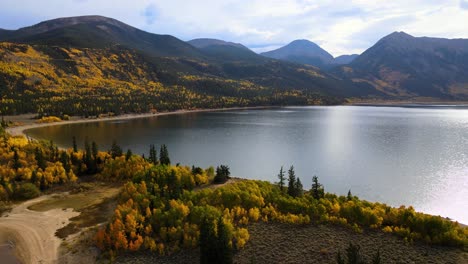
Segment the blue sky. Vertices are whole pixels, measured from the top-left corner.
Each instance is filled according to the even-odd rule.
[[[228,41],[239,42],[258,52],[270,50],[286,44],[296,39],[307,39],[318,44],[335,56],[362,52],[384,36],[395,31],[404,31],[415,36],[426,36],[452,38],[468,38],[468,0],[397,0],[387,1],[355,0],[319,1],[301,0],[143,0],[125,1],[121,0],[0,0],[0,28],[15,29],[58,17],[86,15],[101,15],[111,17],[147,31],[160,34],[171,34],[183,40],[204,37],[223,39]]]

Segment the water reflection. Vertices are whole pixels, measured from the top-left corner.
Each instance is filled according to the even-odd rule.
[[[373,107],[337,106],[333,107],[292,107],[280,109],[219,112],[164,116],[114,122],[101,122],[47,127],[28,131],[29,135],[36,138],[52,139],[61,146],[70,147],[72,136],[76,136],[81,145],[86,136],[98,142],[101,149],[108,149],[114,139],[126,149],[131,148],[134,153],[147,153],[149,144],[167,144],[173,161],[183,164],[194,164],[205,167],[224,163],[229,165],[233,174],[237,176],[274,181],[281,165],[288,167],[293,164],[306,189],[310,187],[312,176],[317,175],[329,191],[339,194],[346,194],[349,189],[355,194],[365,199],[384,202],[396,206],[406,204],[429,213],[451,217],[468,224],[468,203],[464,203],[468,195],[468,108],[448,106],[428,107]]]

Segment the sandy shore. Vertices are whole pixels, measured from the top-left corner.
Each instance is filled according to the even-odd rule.
[[[11,212],[7,213],[0,218],[0,244],[9,243],[13,242],[15,254],[22,263],[58,263],[58,250],[62,240],[55,236],[55,231],[69,224],[69,219],[80,214],[70,209],[54,209],[43,212],[32,211],[28,209],[29,206],[36,203],[50,198],[50,196],[43,196],[38,198],[27,201],[13,208]]]
[[[34,115],[30,114],[19,115],[11,116],[5,116],[4,119],[20,124],[17,126],[9,127],[5,130],[12,136],[17,136],[21,135],[25,136],[24,131],[29,129],[41,127],[52,126],[76,123],[101,122],[103,121],[122,120],[144,118],[168,115],[183,114],[204,112],[225,111],[238,110],[259,109],[263,109],[274,108],[270,106],[259,106],[257,107],[236,107],[230,108],[208,109],[184,110],[180,110],[169,112],[148,113],[140,114],[128,114],[116,116],[99,118],[84,118],[74,117],[70,120],[52,123],[35,123],[36,120],[33,119]]]

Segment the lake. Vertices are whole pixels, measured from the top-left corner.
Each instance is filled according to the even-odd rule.
[[[286,170],[293,165],[305,188],[310,189],[312,176],[317,175],[327,191],[345,196],[349,190],[362,199],[383,202],[393,206],[412,205],[416,210],[451,218],[468,225],[468,106],[415,106],[403,107],[341,106],[319,107],[290,107],[262,110],[246,110],[207,112],[153,117],[140,119],[61,125],[27,130],[26,134],[34,138],[52,140],[61,147],[71,147],[75,135],[81,147],[85,137],[97,142],[101,149],[107,150],[115,139],[125,150],[129,148],[135,153],[148,155],[149,144],[166,144],[173,164],[177,163],[205,167],[225,164],[230,167],[232,175],[245,178],[277,181],[277,175],[282,164]]]

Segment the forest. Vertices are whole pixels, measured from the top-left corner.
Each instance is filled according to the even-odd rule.
[[[161,112],[182,109],[216,108],[254,106],[340,104],[344,100],[315,92],[308,89],[291,88],[287,85],[279,89],[275,85],[259,84],[261,80],[231,79],[210,74],[193,73],[188,70],[178,70],[170,68],[181,63],[175,58],[159,58],[155,64],[136,51],[120,48],[97,49],[83,48],[66,48],[35,45],[35,46],[2,42],[0,46],[0,115],[31,113],[37,113],[39,117],[52,115],[56,116],[73,115],[88,117],[103,114],[112,114]],[[191,66],[208,67],[201,62],[192,61],[188,62]],[[295,72],[306,77],[309,73]],[[277,84],[288,80],[278,80]]]
[[[171,165],[168,147],[163,145],[158,148],[150,144],[148,158],[132,154],[131,150],[125,151],[115,142],[109,150],[101,151],[95,142],[86,141],[82,149],[75,144],[67,150],[57,148],[52,142],[29,141],[23,137],[13,137],[4,132],[3,127],[0,131],[0,201],[3,207],[11,201],[30,199],[57,186],[65,186],[77,181],[82,177],[91,177],[100,181],[119,183],[123,186],[112,219],[96,232],[95,239],[97,247],[111,260],[123,252],[148,251],[163,255],[169,255],[184,249],[195,249],[199,247],[202,253],[202,261],[218,257],[225,258],[242,249],[249,240],[249,224],[257,222],[277,222],[297,225],[326,224],[344,226],[359,232],[368,229],[380,230],[400,237],[409,243],[419,241],[430,244],[466,248],[468,244],[468,228],[444,218],[416,212],[411,206],[395,208],[381,203],[361,200],[350,192],[346,195],[338,195],[326,192],[326,188],[320,184],[318,177],[314,177],[312,186],[305,190],[292,165],[286,172],[281,166],[277,183],[230,178],[229,167],[225,165],[205,169],[193,166]],[[218,256],[210,256],[214,252],[225,252]],[[206,241],[219,241],[214,244]]]

